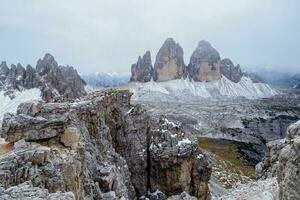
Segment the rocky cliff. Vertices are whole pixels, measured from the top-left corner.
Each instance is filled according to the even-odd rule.
[[[213,48],[209,42],[203,40],[198,43],[198,45],[196,49],[193,53],[190,59],[190,64],[189,62],[188,68],[189,76],[195,81],[200,81],[205,82],[214,80],[218,80],[221,78],[220,65],[220,56],[217,50]]]
[[[132,65],[131,70],[131,77],[130,81],[148,82],[152,79],[153,75],[153,69],[152,64],[150,51],[147,51],[142,58],[140,56],[138,59],[137,63]]]
[[[265,157],[262,162],[257,165],[256,168],[257,178],[262,179],[273,177],[277,177],[279,188],[279,199],[285,200],[289,200],[300,199],[299,189],[300,187],[300,177],[299,173],[300,167],[300,121],[291,124],[287,129],[286,139],[282,140],[275,141],[268,143],[268,150]]]
[[[28,102],[20,105],[16,114],[5,114],[1,131],[1,137],[11,144],[10,149],[0,155],[0,198],[11,199],[42,198],[59,199],[133,199],[150,197],[150,199],[164,199],[168,196],[178,194],[175,199],[186,197],[190,199],[196,199],[187,195],[184,191],[202,200],[208,199],[208,183],[211,172],[210,162],[207,157],[197,146],[190,134],[186,133],[180,126],[163,117],[158,121],[150,119],[146,112],[138,105],[130,105],[130,98],[132,94],[128,91],[109,90],[90,94],[81,101],[70,103],[46,103],[39,101]]]
[[[66,100],[73,100],[82,96],[86,94],[84,87],[85,83],[80,77],[77,72],[73,67],[67,66],[59,66],[52,55],[46,54],[43,59],[39,59],[37,63],[36,68],[34,68],[29,65],[25,68],[20,64],[16,65],[12,65],[8,69],[6,62],[2,62],[0,66],[0,90],[5,91],[5,95],[11,96],[9,97],[14,99],[14,91],[21,91],[26,89],[39,88],[41,89],[42,95],[43,100],[47,101]]]
[[[298,122],[288,127],[286,140],[287,140],[288,145],[281,150],[279,157],[278,179],[279,189],[279,199],[289,200],[300,199],[300,195],[299,191],[300,185],[300,172],[299,174],[300,168],[300,120]]]
[[[154,66],[154,80],[157,81],[164,81],[177,79],[185,76],[186,68],[184,63],[183,54],[183,50],[181,46],[177,43],[175,42],[173,38],[168,38],[160,49],[157,54],[156,59]]]

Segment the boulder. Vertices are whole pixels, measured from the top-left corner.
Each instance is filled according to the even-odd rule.
[[[152,79],[153,73],[153,69],[152,64],[150,51],[147,51],[142,58],[140,56],[138,59],[137,63],[132,65],[131,68],[131,77],[130,81],[148,82]]]
[[[185,76],[186,68],[184,62],[183,54],[183,50],[179,43],[176,43],[173,38],[168,38],[164,43],[160,49],[157,54],[156,59],[154,66],[154,80],[157,81],[164,81],[177,79]]]
[[[207,82],[208,81],[218,80],[221,78],[220,63],[220,56],[218,52],[215,48],[213,48],[209,42],[203,40],[198,43],[198,45],[196,49],[193,53],[190,59],[190,62],[188,66],[188,71],[190,78],[194,80],[195,81]]]

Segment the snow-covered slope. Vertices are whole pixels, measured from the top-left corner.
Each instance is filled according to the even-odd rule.
[[[278,92],[267,84],[265,83],[253,83],[250,78],[242,77],[241,81],[237,83],[231,81],[225,77],[222,77],[219,81],[205,82],[195,82],[187,80],[181,79],[162,82],[157,82],[151,81],[146,83],[136,82],[129,83],[126,87],[131,90],[134,94],[133,99],[143,99],[159,97],[160,93],[162,95],[173,96],[178,98],[183,97],[185,98],[194,96],[197,97],[209,98],[210,97],[220,97],[224,96],[229,97],[245,97],[249,99],[255,99],[269,97],[276,95]]]
[[[10,97],[6,95],[5,97],[4,92],[5,91],[0,91],[0,120],[2,119],[3,115],[7,112],[16,112],[17,108],[20,103],[32,100],[40,100],[41,98],[41,93],[40,89],[36,88],[31,89],[25,90],[24,90],[20,92],[19,91],[15,91],[14,96],[15,94],[15,98],[11,99]]]

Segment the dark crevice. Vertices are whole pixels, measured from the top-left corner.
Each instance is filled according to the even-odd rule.
[[[196,193],[195,189],[195,185],[193,175],[194,166],[192,166],[190,174],[191,181],[190,184],[190,194],[195,196],[195,191]]]
[[[151,173],[151,164],[150,149],[150,137],[151,139],[150,132],[150,127],[148,127],[147,132],[147,186],[146,191],[151,191],[151,183],[150,179]]]

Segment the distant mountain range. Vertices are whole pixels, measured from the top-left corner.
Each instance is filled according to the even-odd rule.
[[[104,88],[111,87],[115,87],[128,83],[130,78],[130,74],[126,74],[108,73],[103,73],[95,72],[97,73],[81,74],[81,76],[85,81],[87,84],[91,86]]]
[[[295,73],[287,72],[272,70],[259,70],[255,72],[253,72],[260,75],[267,83],[277,86],[292,88],[296,89],[300,89],[300,73]]]

